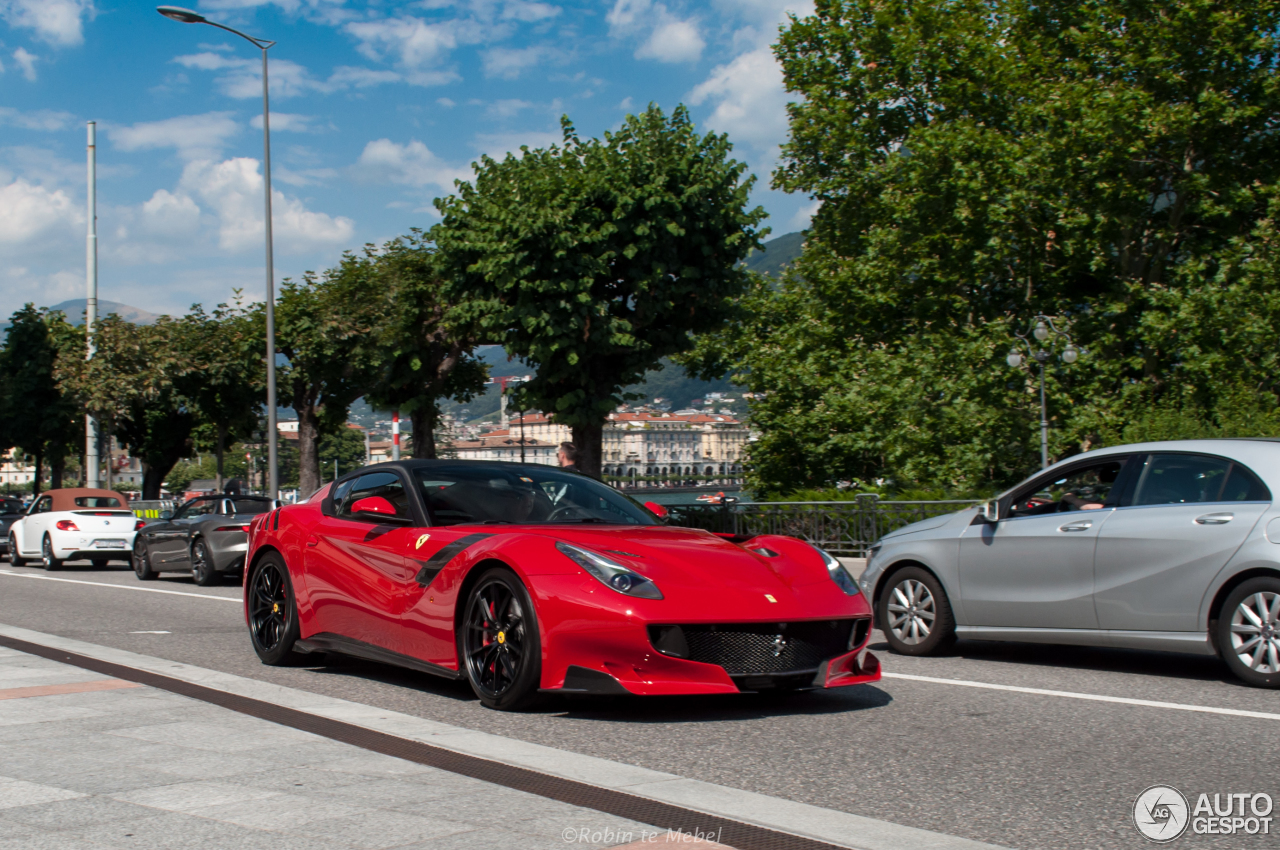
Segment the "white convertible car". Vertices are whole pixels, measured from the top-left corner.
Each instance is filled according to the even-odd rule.
[[[11,565],[19,566],[29,559],[39,559],[47,571],[57,569],[64,561],[86,559],[100,565],[112,560],[129,560],[137,530],[145,524],[128,509],[128,501],[120,494],[109,490],[69,488],[47,491],[36,500],[25,515],[11,526],[8,535],[8,554]]]

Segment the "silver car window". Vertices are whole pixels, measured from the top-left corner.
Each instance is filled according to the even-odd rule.
[[[1093,465],[1068,471],[1049,481],[1040,480],[1031,488],[1016,496],[1011,506],[1012,515],[1023,516],[1067,511],[1100,509],[1107,504],[1124,463],[1124,457],[1110,459]]]
[[[1232,461],[1211,456],[1188,454],[1153,454],[1147,458],[1141,471],[1133,501],[1134,506],[1147,505],[1189,504],[1210,502],[1264,500],[1269,496],[1253,474],[1243,467],[1237,472]],[[1260,498],[1250,499],[1251,494]]]

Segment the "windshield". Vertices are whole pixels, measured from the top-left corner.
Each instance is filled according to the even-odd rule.
[[[656,519],[646,510],[622,494],[586,476],[541,466],[489,466],[441,464],[413,470],[434,524],[439,526],[488,523],[539,524],[608,523],[634,525],[654,525]]]

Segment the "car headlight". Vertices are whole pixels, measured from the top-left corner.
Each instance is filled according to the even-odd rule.
[[[859,595],[861,592],[856,582],[843,565],[833,556],[827,552],[817,547],[813,547],[822,557],[832,579],[846,595],[853,596]]]
[[[610,589],[628,596],[659,600],[664,598],[657,586],[649,579],[622,564],[594,551],[562,542],[556,542],[556,548]]]

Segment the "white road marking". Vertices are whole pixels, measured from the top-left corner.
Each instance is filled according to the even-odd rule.
[[[1280,720],[1280,714],[1236,709],[1119,697],[988,683],[982,682],[883,672],[882,677],[888,679],[897,679],[930,683],[1047,696],[1185,711],[1273,720]]]
[[[164,635],[171,634],[171,631],[159,630],[143,630],[139,631],[132,631],[128,634],[141,634]]]
[[[78,584],[117,589],[183,596],[201,599],[225,601],[241,604],[243,599],[169,590],[155,588],[97,582],[22,573],[18,573],[6,570],[0,570],[0,575]]]

